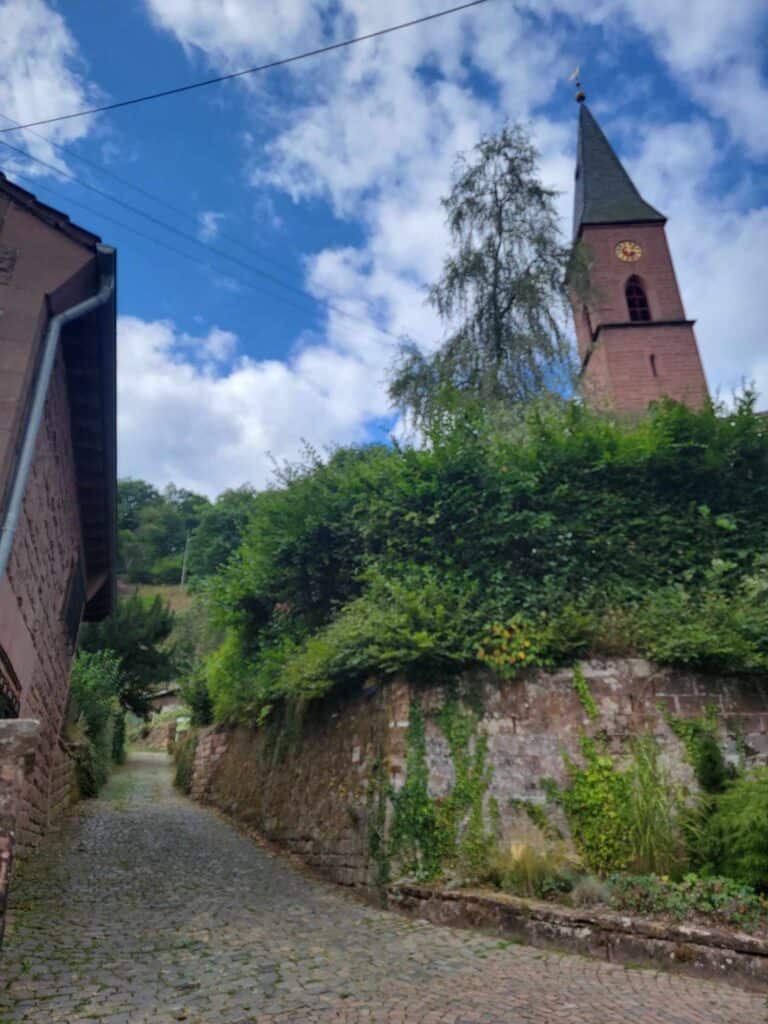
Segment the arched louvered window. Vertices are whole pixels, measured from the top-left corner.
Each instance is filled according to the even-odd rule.
[[[649,305],[645,290],[639,277],[633,275],[628,279],[625,291],[630,321],[637,322],[650,321],[651,317]]]

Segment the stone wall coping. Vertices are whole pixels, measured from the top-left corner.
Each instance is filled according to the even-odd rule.
[[[566,922],[573,927],[598,926],[604,930],[643,935],[647,937],[716,947],[768,958],[768,939],[743,932],[695,925],[679,924],[606,910],[591,910],[587,908],[574,908],[538,900],[482,890],[466,889],[449,890],[436,886],[395,883],[388,890],[396,900],[399,893],[414,896],[419,899],[435,899],[444,901],[473,903],[478,905],[508,907],[536,918],[553,922]]]
[[[764,990],[768,979],[768,939],[744,933],[657,921],[607,910],[580,909],[479,890],[446,890],[439,887],[400,882],[389,886],[387,893],[390,907],[438,924],[473,928],[499,935],[514,935],[529,945],[571,951],[603,958],[607,961],[667,968],[684,974],[707,975],[737,986]]]

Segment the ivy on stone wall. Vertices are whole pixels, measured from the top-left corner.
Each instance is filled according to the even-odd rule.
[[[492,775],[487,763],[487,737],[477,734],[479,716],[476,709],[465,707],[456,695],[449,695],[435,719],[448,744],[455,776],[451,791],[440,797],[430,796],[425,716],[420,703],[415,699],[411,702],[406,740],[406,777],[401,790],[391,793],[393,816],[387,851],[387,878],[391,859],[398,860],[402,871],[424,880],[436,879],[448,867],[469,873],[482,862],[494,840],[493,809],[490,809],[491,827],[486,824],[485,799]],[[380,838],[374,835],[373,844],[380,852]]]
[[[588,867],[600,874],[626,869],[632,855],[631,839],[628,827],[627,810],[630,804],[630,782],[626,774],[617,769],[612,758],[602,751],[596,740],[582,735],[581,746],[584,765],[580,766],[567,758],[566,765],[571,785],[559,792],[558,798],[565,811],[574,842]]]
[[[368,849],[371,860],[376,867],[376,877],[374,882],[381,890],[385,889],[390,880],[390,862],[387,835],[387,810],[391,792],[386,758],[380,750],[372,766],[367,792]]]
[[[405,780],[401,789],[392,795],[393,819],[389,845],[389,856],[398,858],[405,873],[432,880],[439,876],[446,853],[446,838],[438,818],[436,801],[428,793],[429,771],[426,756],[426,735],[423,711],[417,699],[411,701],[408,730],[406,736],[407,751]]]
[[[665,708],[660,709],[665,720],[673,732],[684,745],[687,758],[696,775],[697,780],[704,793],[718,793],[723,791],[728,777],[728,769],[718,741],[718,725],[715,707],[710,707],[701,717],[680,719]]]
[[[581,665],[578,662],[573,669],[573,684],[582,706],[590,721],[596,720],[599,716],[599,709],[590,689]]]

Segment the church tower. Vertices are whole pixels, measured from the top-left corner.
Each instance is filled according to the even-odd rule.
[[[581,369],[581,390],[585,403],[594,408],[631,413],[643,412],[651,402],[665,396],[697,408],[708,394],[692,322],[686,318],[665,233],[666,218],[640,195],[584,101],[584,93],[579,90],[579,129],[575,188],[574,243],[582,242],[589,265],[589,287],[587,299],[572,297]]]

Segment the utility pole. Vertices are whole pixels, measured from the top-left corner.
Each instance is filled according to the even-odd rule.
[[[188,559],[188,555],[190,536],[190,531],[187,531],[186,536],[185,544],[182,567],[180,584],[183,588],[186,582]]]

